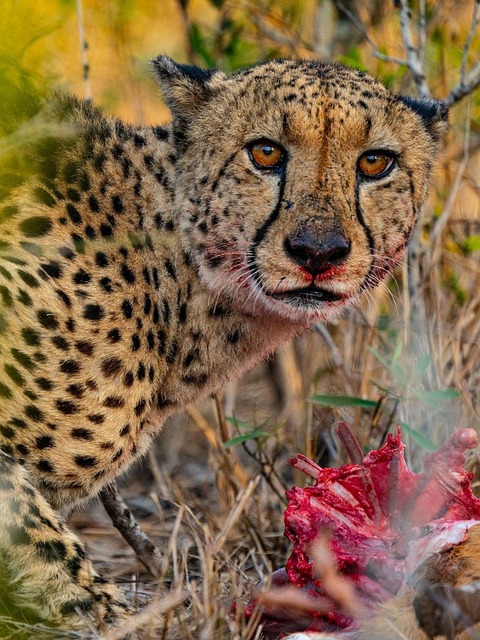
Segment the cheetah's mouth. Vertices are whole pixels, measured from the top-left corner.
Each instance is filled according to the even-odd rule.
[[[269,294],[275,299],[289,302],[294,302],[296,301],[306,303],[329,302],[338,302],[345,299],[344,295],[316,287],[317,286],[311,286],[304,288],[293,289],[286,291]]]

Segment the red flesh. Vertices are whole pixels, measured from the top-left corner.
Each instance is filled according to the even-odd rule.
[[[473,495],[470,485],[471,477],[464,471],[465,451],[477,446],[477,434],[471,429],[457,430],[442,447],[426,459],[424,473],[416,474],[407,469],[400,433],[389,436],[383,448],[368,453],[359,464],[348,464],[336,469],[323,469],[301,454],[290,461],[292,466],[303,471],[315,480],[315,485],[303,488],[295,487],[286,492],[290,502],[284,514],[285,534],[294,546],[284,570],[276,571],[271,582],[274,589],[289,584],[301,589],[313,598],[328,602],[329,598],[316,574],[308,551],[323,530],[331,533],[330,546],[340,573],[354,584],[359,598],[367,611],[373,612],[377,606],[393,597],[402,585],[408,573],[433,552],[444,551],[468,536],[468,528],[480,520],[480,500]],[[336,608],[332,600],[327,613],[313,613],[305,619],[286,621],[279,611],[266,611],[262,621],[267,637],[278,638],[291,631],[340,631],[355,626],[354,621]],[[353,459],[359,461],[360,450],[347,426],[342,424],[339,433]]]

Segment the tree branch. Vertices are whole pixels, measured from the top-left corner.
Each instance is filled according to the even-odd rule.
[[[118,492],[116,484],[112,483],[103,489],[100,496],[105,509],[111,519],[113,524],[132,548],[141,562],[153,577],[158,578],[161,574],[163,564],[161,555],[159,550],[142,530],[131,513],[128,507]]]
[[[480,19],[479,11],[480,9],[480,0],[475,0],[474,5],[471,26],[463,49],[460,73],[460,82],[449,94],[445,100],[446,106],[451,106],[463,98],[471,93],[480,86],[480,62],[477,63],[471,71],[467,73],[466,69],[470,50],[474,35]]]
[[[408,0],[399,0],[400,8],[400,22],[402,37],[406,53],[407,65],[413,76],[414,81],[419,95],[424,98],[429,98],[431,95],[420,59],[419,52],[413,41],[413,37],[411,27],[411,14]]]
[[[90,78],[90,66],[88,60],[88,43],[86,39],[85,33],[82,0],[76,0],[76,7],[80,44],[84,86],[85,100],[90,101],[92,100],[92,94]]]
[[[410,66],[407,60],[381,53],[375,43],[369,35],[367,30],[361,21],[339,0],[334,0],[335,6],[347,16],[358,30],[361,32],[366,42],[370,45],[373,55],[380,60],[403,66]]]

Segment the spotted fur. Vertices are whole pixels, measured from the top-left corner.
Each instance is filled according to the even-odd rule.
[[[0,538],[1,580],[9,584],[11,601],[50,623],[82,628],[89,623],[104,629],[125,612],[117,589],[99,579],[78,542],[55,509],[65,513],[74,505],[94,495],[142,454],[168,415],[220,388],[227,379],[240,375],[289,338],[316,322],[331,319],[385,275],[403,254],[426,193],[438,142],[446,126],[446,111],[440,103],[399,98],[368,75],[340,66],[315,62],[275,61],[230,75],[182,66],[162,57],[152,63],[174,118],[168,126],[135,128],[103,116],[95,108],[70,97],[56,96],[47,108],[47,115],[75,132],[48,145],[48,153],[31,148],[37,174],[8,197],[0,211]],[[362,153],[381,149],[392,153],[396,163],[386,177],[371,180],[361,176],[356,165]],[[282,165],[266,171],[253,163],[249,145],[257,140],[272,141],[283,149]],[[311,256],[330,248],[327,241],[344,247],[319,268],[310,266]]]

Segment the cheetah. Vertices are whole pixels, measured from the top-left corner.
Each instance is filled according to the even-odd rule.
[[[29,150],[36,172],[10,194],[0,210],[0,579],[11,605],[46,623],[76,629],[112,627],[129,614],[119,589],[96,574],[79,539],[67,528],[64,518],[73,507],[94,496],[142,455],[169,415],[218,390],[226,380],[240,376],[286,341],[317,323],[335,318],[369,288],[374,287],[402,258],[425,198],[437,150],[447,126],[447,110],[442,102],[397,96],[368,74],[335,64],[313,61],[276,60],[230,74],[178,64],[161,55],[151,64],[173,118],[166,126],[134,127],[103,115],[92,105],[67,95],[55,95],[43,109],[50,119],[75,132]]]

